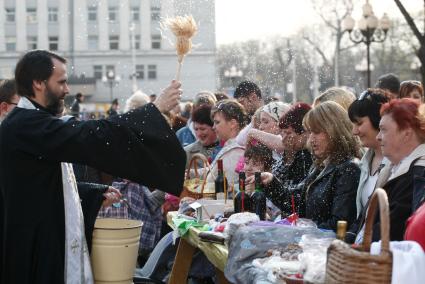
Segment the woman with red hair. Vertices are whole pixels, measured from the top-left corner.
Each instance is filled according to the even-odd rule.
[[[379,175],[376,187],[384,188],[388,196],[390,215],[390,240],[403,240],[403,236],[406,228],[406,222],[410,215],[417,209],[425,191],[425,143],[425,118],[421,112],[419,107],[419,103],[411,99],[404,98],[392,100],[381,107],[381,119],[379,125],[380,130],[377,137],[382,149],[382,154],[389,159],[390,164],[384,167]],[[380,240],[380,235],[379,222],[376,222],[373,232],[373,241]]]

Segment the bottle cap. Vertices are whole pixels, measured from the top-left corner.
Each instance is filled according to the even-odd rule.
[[[343,240],[345,238],[347,226],[347,222],[345,221],[338,221],[337,224],[337,238]]]

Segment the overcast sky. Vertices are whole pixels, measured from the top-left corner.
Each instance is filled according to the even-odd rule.
[[[302,26],[314,24],[316,22],[320,21],[312,8],[309,0],[216,0],[216,34],[217,44],[223,44],[238,41],[242,41],[250,39],[263,39],[268,36],[277,35],[288,36],[297,32]],[[393,0],[370,0],[376,15],[380,18],[384,12],[388,13],[390,17],[402,17],[398,9]],[[423,5],[423,0],[402,0],[409,11],[422,9]],[[366,2],[362,0],[352,0],[355,4],[355,10],[352,16],[356,19],[360,17],[361,13],[361,6]]]

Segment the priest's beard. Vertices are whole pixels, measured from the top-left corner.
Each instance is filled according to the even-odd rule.
[[[64,102],[63,98],[65,97],[65,94],[62,96],[61,97],[56,94],[46,85],[46,95],[47,103],[46,107],[49,111],[50,112],[56,115],[60,114],[61,116],[64,110]]]

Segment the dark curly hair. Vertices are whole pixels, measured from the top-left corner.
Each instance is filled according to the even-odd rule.
[[[236,99],[241,97],[245,97],[249,95],[253,92],[257,95],[257,97],[261,99],[262,97],[261,91],[260,89],[254,82],[250,81],[242,81],[237,87],[234,93],[234,98]]]
[[[211,112],[212,106],[210,105],[201,105],[193,110],[192,115],[191,117],[193,122],[199,123],[202,124],[206,124],[212,127],[213,126],[213,122],[211,118]]]
[[[256,143],[258,144],[248,146],[244,153],[244,157],[248,159],[252,160],[256,163],[260,163],[264,165],[264,171],[270,171],[274,162],[272,151],[271,149],[260,143]]]
[[[280,120],[279,123],[279,127],[282,129],[292,127],[297,134],[301,134],[305,132],[305,129],[304,129],[302,124],[304,116],[311,110],[311,106],[305,103],[298,103],[292,107],[291,108]]]

